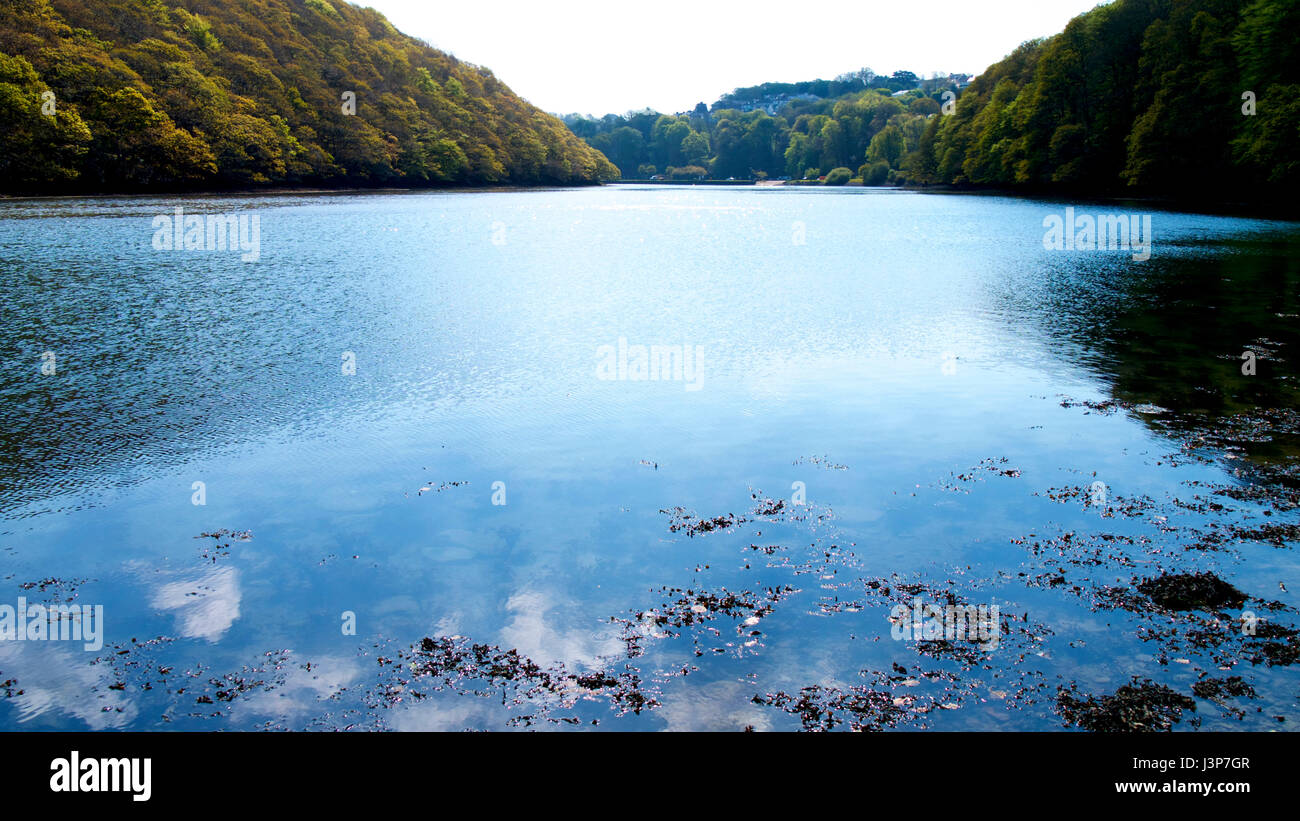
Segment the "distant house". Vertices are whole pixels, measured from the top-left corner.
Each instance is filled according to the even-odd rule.
[[[725,107],[734,107],[743,112],[762,110],[774,116],[788,103],[798,100],[818,100],[823,98],[810,93],[799,93],[793,94],[779,93],[764,96],[756,100],[741,102],[737,104],[724,106]]]

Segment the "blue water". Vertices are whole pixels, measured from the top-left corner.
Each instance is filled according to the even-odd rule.
[[[1207,569],[1274,607],[1267,618],[1294,626],[1300,580],[1294,544],[1232,538],[1219,550],[1188,549],[1219,527],[1298,522],[1297,509],[1269,496],[1210,514],[1176,505],[1219,488],[1294,489],[1297,430],[1289,416],[1249,442],[1205,437],[1242,413],[1295,409],[1300,229],[1292,223],[1074,203],[860,189],[607,187],[577,190],[18,200],[0,203],[0,599],[104,605],[104,646],[0,639],[0,729],[394,728],[800,729],[801,721],[771,694],[886,692],[903,728],[1060,730],[1068,725],[1053,708],[1058,686],[1105,694],[1139,676],[1188,694],[1199,677],[1240,675],[1256,689],[1239,716],[1203,699],[1178,729],[1290,729],[1297,717],[1295,669],[1153,641],[1141,631],[1185,623],[1179,617],[1102,608],[1070,588]],[[951,590],[1033,624],[972,666],[891,638],[890,602],[871,595],[868,580],[899,577]],[[426,637],[516,650],[545,669],[633,676],[651,703],[635,711],[602,689],[526,687],[500,676],[412,675],[399,658]],[[1067,206],[1151,214],[1155,241],[1148,261],[1120,252],[1045,251],[1043,219]],[[245,263],[238,252],[155,250],[153,219],[175,210],[259,218],[259,259]],[[764,592],[791,587],[754,625],[731,612],[667,631],[638,615],[699,591]],[[600,349],[628,345],[679,345],[697,353],[695,381],[599,379]],[[1014,540],[1055,538],[1066,532],[1131,536],[1124,558],[1065,564],[1066,584],[1029,583],[1058,567]],[[705,519],[734,513],[746,522],[695,536],[669,529],[677,506]],[[1111,502],[1053,501],[1048,492],[1099,481]],[[1146,497],[1152,509],[1115,515],[1106,504]],[[785,501],[783,514],[754,514],[763,497]],[[1114,398],[1126,403],[1114,413],[1075,404]],[[1257,374],[1241,374],[1243,350],[1259,353]],[[222,529],[252,532],[248,540],[200,537]]]

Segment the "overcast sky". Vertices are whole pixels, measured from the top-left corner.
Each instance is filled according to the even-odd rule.
[[[666,112],[684,111],[700,101],[710,103],[733,88],[771,81],[826,79],[864,66],[885,74],[904,68],[923,76],[935,71],[979,73],[1027,39],[1058,33],[1070,18],[1099,4],[1096,0],[871,0],[856,2],[817,0],[665,0],[646,2],[619,0],[492,0],[488,2],[429,0],[353,0],[381,11],[398,29],[463,59],[489,68],[519,94],[548,112],[602,114],[649,107]]]

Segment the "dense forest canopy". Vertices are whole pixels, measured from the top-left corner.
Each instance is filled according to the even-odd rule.
[[[959,99],[954,114],[928,123],[917,152],[906,160],[905,175],[911,181],[1141,191],[1187,196],[1264,197],[1300,181],[1300,0],[1119,0],[1073,19],[1058,36],[1025,44],[977,78]]]
[[[586,184],[617,176],[617,170],[555,119],[517,97],[487,70],[465,63],[395,30],[379,12],[335,0],[2,0],[0,10],[0,191],[35,192],[313,185]]]
[[[868,183],[948,184],[1259,199],[1281,196],[1300,180],[1300,0],[1117,0],[1074,18],[1059,35],[1028,42],[965,86],[948,78],[906,83],[906,72],[853,82],[855,74],[817,83],[769,84],[738,90],[715,105],[675,116],[644,112],[598,119],[567,117],[570,127],[618,165],[624,176],[805,177],[827,176],[837,182],[848,169]],[[944,106],[943,90],[960,91],[955,105]]]
[[[643,178],[659,174],[674,177],[816,177],[843,166],[885,178],[919,142],[929,115],[941,112],[944,102],[955,99],[965,75],[922,80],[908,70],[880,77],[865,69],[830,81],[821,80],[797,83],[770,83],[734,91],[710,107],[701,103],[689,114],[668,115],[645,111],[594,119],[570,114],[564,119],[575,132],[601,151],[619,168],[625,178]]]
[[[843,74],[832,80],[816,80],[790,83],[771,82],[749,87],[739,88],[721,97],[711,108],[718,109],[745,108],[765,100],[796,97],[807,95],[819,98],[833,98],[871,88],[887,89],[892,92],[904,91],[916,88],[923,83],[914,72],[903,70],[897,71],[890,75],[877,75],[867,67],[857,71]],[[964,80],[968,78],[964,75],[952,75]]]
[[[859,178],[866,183],[946,184],[1256,198],[1279,194],[1300,179],[1300,0],[1118,0],[1078,16],[1058,35],[1026,43],[968,84],[965,74],[923,79],[906,70],[879,76],[865,69],[832,79],[744,87],[687,113],[635,112],[596,119],[570,115],[564,124],[516,97],[486,69],[468,64],[397,32],[379,13],[335,0],[3,0],[0,17],[0,192],[36,192],[314,185],[566,184],[663,175],[676,178]]]

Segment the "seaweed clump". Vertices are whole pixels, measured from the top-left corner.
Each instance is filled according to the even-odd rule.
[[[1248,597],[1241,591],[1209,571],[1192,574],[1167,574],[1144,581],[1137,585],[1138,590],[1160,606],[1170,610],[1182,611],[1191,610],[1217,610],[1227,607],[1240,607]]]
[[[696,518],[695,514],[679,506],[671,509],[662,509],[658,512],[671,516],[669,530],[674,533],[684,530],[689,538],[700,534],[729,529],[745,523],[745,519],[730,513],[711,518],[701,519]]]
[[[1058,691],[1057,712],[1069,723],[1091,732],[1144,732],[1167,731],[1180,720],[1184,709],[1195,711],[1196,705],[1193,699],[1170,688],[1147,680],[1139,682],[1135,678],[1132,683],[1119,687],[1114,694],[1097,697],[1089,695],[1077,696],[1075,687]]]
[[[1253,698],[1257,695],[1255,689],[1238,675],[1221,679],[1207,679],[1199,681],[1193,684],[1192,690],[1197,697],[1218,702],[1227,698],[1246,697]]]
[[[1244,650],[1243,655],[1255,665],[1264,664],[1270,667],[1277,666],[1290,666],[1300,661],[1300,631],[1274,622],[1262,622],[1257,624],[1249,638],[1253,640]]]
[[[798,717],[805,730],[817,732],[831,731],[846,723],[851,730],[857,732],[878,732],[894,726],[909,714],[903,705],[904,699],[896,699],[890,693],[863,687],[853,687],[846,692],[839,689],[812,686],[803,688],[796,697],[783,691],[752,697],[755,704],[775,707]]]

